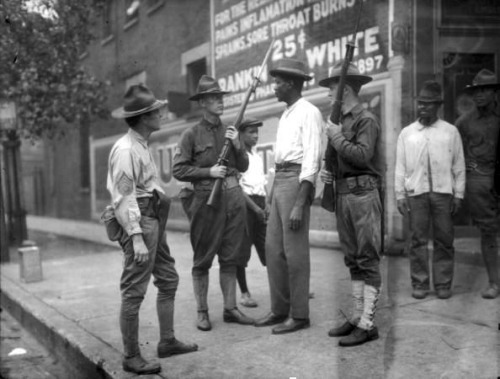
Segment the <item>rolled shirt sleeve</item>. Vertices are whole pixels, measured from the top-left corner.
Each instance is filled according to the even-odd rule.
[[[323,125],[323,120],[320,111],[316,108],[311,107],[309,112],[307,113],[304,121],[302,137],[303,155],[301,172],[299,176],[299,181],[307,180],[315,185],[317,175],[321,166],[322,145]]]
[[[454,197],[461,199],[464,198],[466,178],[466,173],[463,146],[462,139],[457,129],[453,135],[454,141],[454,148],[452,168],[453,178],[453,189]]]
[[[134,176],[134,172],[138,172],[139,167],[135,167],[134,160],[132,156],[130,148],[118,148],[113,150],[110,156],[110,161],[108,177],[108,189],[111,194],[113,206],[115,210],[115,215],[118,221],[128,235],[143,233],[139,223],[141,218],[139,207],[136,198],[136,181]]]
[[[405,189],[406,165],[405,152],[404,142],[403,135],[403,131],[399,136],[397,142],[396,156],[395,175],[395,192],[397,201],[406,198]]]

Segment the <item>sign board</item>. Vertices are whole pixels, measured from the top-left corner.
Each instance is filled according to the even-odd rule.
[[[212,13],[213,65],[220,87],[232,93],[225,97],[225,106],[230,107],[239,105],[258,70],[266,51],[273,40],[271,56],[252,101],[263,100],[274,96],[272,80],[268,73],[274,62],[282,58],[292,58],[304,61],[314,79],[306,84],[306,89],[316,87],[319,80],[328,76],[328,68],[344,58],[346,44],[353,36],[361,1],[363,1],[362,11],[358,31],[355,37],[356,47],[353,60],[363,74],[373,74],[386,71],[388,55],[388,0],[212,0]]]

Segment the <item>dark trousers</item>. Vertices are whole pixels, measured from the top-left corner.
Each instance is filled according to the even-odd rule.
[[[241,243],[245,235],[246,206],[241,188],[237,186],[229,189],[225,189],[221,192],[218,207],[211,207],[206,204],[210,194],[211,190],[196,190],[190,209],[191,216],[190,233],[191,242],[194,254],[194,259],[192,273],[195,276],[205,275],[211,267],[214,257],[218,254],[219,264],[222,269],[230,268],[235,269],[240,260]]]
[[[362,281],[369,285],[378,288],[381,286],[381,276],[379,266],[380,260],[381,238],[381,213],[382,209],[379,194],[377,188],[356,193],[346,193],[338,194],[336,215],[337,219],[337,228],[342,250],[345,256],[344,260],[346,265],[350,271],[351,279],[357,281]]]
[[[266,259],[271,299],[271,311],[277,315],[289,315],[294,318],[304,319],[309,317],[309,292],[310,270],[309,228],[310,212],[310,203],[304,207],[303,222],[299,230],[293,230],[289,228],[289,218],[299,192],[299,173],[296,169],[289,171],[278,171],[275,176],[273,190],[271,210],[267,226],[266,241]]]
[[[250,259],[252,245],[255,246],[259,259],[263,266],[266,266],[265,248],[267,223],[258,218],[255,212],[247,208],[247,218],[246,227],[247,232],[245,235],[241,248],[241,266],[246,267]],[[253,196],[249,196],[255,204],[264,211],[266,204],[265,196]]]
[[[436,289],[443,288],[450,289],[452,284],[454,265],[454,250],[453,246],[454,234],[453,223],[451,213],[451,203],[453,198],[451,194],[428,193],[415,196],[409,197],[410,214],[411,222],[411,237],[410,260],[411,283],[413,288],[428,290],[430,287],[429,264],[429,255],[427,246],[429,238],[429,226],[432,225],[433,235],[433,252],[432,263],[433,282]]]
[[[152,198],[148,201],[139,201],[141,216],[140,224],[145,244],[149,252],[149,258],[147,262],[139,265],[135,262],[132,238],[123,232],[119,241],[124,253],[123,270],[120,282],[120,286],[122,301],[122,311],[129,316],[134,316],[138,314],[140,305],[145,295],[152,274],[154,278],[153,284],[158,288],[158,300],[175,298],[179,277],[175,268],[175,261],[171,254],[167,243],[165,226],[168,215],[168,209],[158,210],[153,209],[158,203],[157,198]]]

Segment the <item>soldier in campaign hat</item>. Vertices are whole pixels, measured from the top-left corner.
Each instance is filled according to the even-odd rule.
[[[255,322],[239,310],[236,304],[236,268],[239,262],[240,247],[244,237],[246,216],[246,205],[238,179],[239,173],[247,170],[249,162],[245,146],[241,143],[239,134],[235,127],[223,124],[220,118],[224,110],[223,96],[229,92],[222,90],[215,79],[204,74],[199,81],[196,94],[189,98],[193,101],[197,101],[203,112],[200,122],[183,132],[175,152],[173,168],[173,175],[177,180],[193,183],[194,195],[189,211],[191,215],[190,230],[190,238],[194,254],[192,272],[193,288],[198,310],[197,328],[202,331],[209,331],[212,327],[208,312],[208,301],[209,270],[217,254],[220,268],[219,278],[224,301],[223,321],[251,325]],[[216,207],[206,205],[215,182],[219,178],[224,180],[219,203]],[[227,165],[219,165],[218,159],[226,139],[231,139],[231,147],[227,160]]]
[[[287,103],[278,125],[275,152],[276,171],[271,198],[271,207],[266,234],[266,259],[271,299],[271,312],[257,322],[256,326],[276,325],[272,330],[272,334],[285,334],[309,327],[310,323],[309,316],[310,255],[309,236],[310,207],[314,196],[314,187],[321,162],[321,139],[323,131],[323,122],[320,110],[301,96],[304,82],[312,79],[303,62],[293,59],[280,59],[270,71],[270,75],[274,77],[274,90],[278,101]]]
[[[120,326],[124,347],[123,369],[137,374],[153,374],[161,371],[161,364],[148,362],[141,357],[138,339],[139,320],[138,313],[152,275],[158,291],[156,303],[160,330],[160,340],[156,350],[160,358],[196,351],[198,345],[182,343],[175,338],[173,325],[174,309],[174,301],[179,279],[166,239],[165,229],[170,202],[159,183],[157,170],[148,148],[148,141],[151,134],[160,128],[161,108],[165,107],[168,102],[156,99],[151,90],[142,84],[130,86],[125,94],[124,105],[111,113],[113,117],[125,120],[129,127],[128,133],[117,141],[112,148],[109,156],[107,186],[112,198],[112,205],[107,208],[103,216],[110,239],[119,241],[124,253],[123,269],[120,284],[121,295]]]
[[[499,227],[498,222],[498,196],[500,196],[500,111],[496,96],[497,91],[500,90],[500,83],[493,72],[483,68],[476,75],[471,84],[466,86],[464,91],[471,95],[475,105],[474,109],[458,118],[456,124],[462,137],[467,171],[466,196],[473,222],[479,229],[481,233],[481,250],[489,281],[481,296],[486,299],[494,299],[499,295],[498,248],[497,239]]]
[[[329,144],[333,147],[333,155],[329,157],[321,174],[321,180],[330,185],[334,180],[337,194],[336,207],[337,228],[342,250],[345,255],[345,264],[350,270],[352,289],[353,312],[351,317],[343,324],[330,330],[328,334],[332,337],[344,337],[339,340],[339,346],[352,346],[361,344],[378,338],[378,329],[373,323],[377,304],[380,295],[381,277],[379,266],[381,250],[381,226],[382,208],[379,190],[383,175],[382,154],[380,147],[381,129],[378,119],[362,106],[358,94],[362,86],[370,82],[372,78],[362,74],[354,64],[350,62],[345,79],[346,84],[343,91],[340,124],[336,124],[329,117],[326,129]],[[319,81],[319,85],[330,89],[328,95],[332,102],[337,96],[343,61],[340,61],[330,69],[328,77]],[[327,170],[332,166],[332,171]]]

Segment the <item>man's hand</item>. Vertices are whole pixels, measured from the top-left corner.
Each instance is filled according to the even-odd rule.
[[[149,252],[144,242],[143,235],[141,234],[135,234],[131,236],[133,237],[132,238],[134,253],[134,259],[137,264],[140,265],[147,262],[149,258]]]
[[[224,178],[226,175],[227,171],[227,167],[225,166],[216,164],[210,168],[210,177],[215,178]]]
[[[326,128],[326,133],[328,137],[328,138],[332,138],[336,135],[342,132],[342,125],[338,124],[335,124],[330,121],[330,122],[327,123]]]
[[[407,199],[401,199],[397,200],[397,208],[399,212],[403,215],[410,212],[409,204]]]
[[[289,220],[289,228],[293,230],[299,230],[302,224],[303,212],[303,208],[304,207],[295,205],[292,210]]]
[[[238,132],[234,126],[231,125],[227,127],[225,137],[226,138],[230,139],[235,149],[239,150],[241,147],[241,145]]]
[[[320,171],[320,178],[323,183],[328,184],[332,184],[333,182],[333,176],[332,172],[329,171],[324,168]]]
[[[458,198],[453,198],[451,205],[451,210],[450,208],[451,215],[453,215],[457,214],[458,210],[460,209],[462,200]]]

